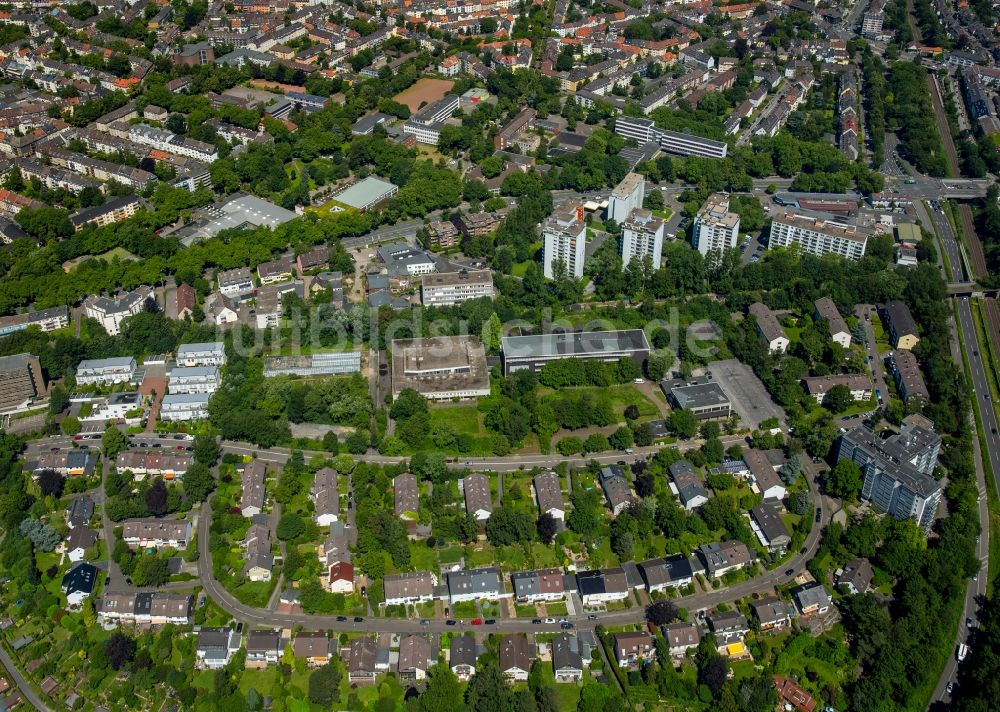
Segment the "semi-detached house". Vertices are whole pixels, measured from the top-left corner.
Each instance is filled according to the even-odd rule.
[[[560,600],[565,597],[565,588],[564,575],[561,569],[554,568],[515,572],[511,576],[515,599],[521,602],[551,601]]]
[[[451,572],[446,575],[450,601],[454,604],[463,601],[473,601],[482,599],[495,600],[499,599],[504,593],[500,569],[495,566],[476,569]]]

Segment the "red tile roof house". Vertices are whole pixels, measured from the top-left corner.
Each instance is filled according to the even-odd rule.
[[[301,276],[305,276],[306,272],[311,269],[324,268],[328,265],[329,259],[329,247],[325,245],[321,245],[311,250],[296,257],[296,265]]]
[[[807,692],[792,680],[783,676],[773,675],[774,685],[778,692],[779,698],[786,706],[790,706],[799,712],[814,712],[817,704],[816,700]]]
[[[195,306],[197,305],[197,297],[194,288],[186,283],[182,283],[176,290],[177,318],[182,319],[187,315],[191,315]]]
[[[328,588],[333,593],[338,593],[349,594],[354,592],[354,568],[352,564],[347,562],[338,562],[329,567]]]

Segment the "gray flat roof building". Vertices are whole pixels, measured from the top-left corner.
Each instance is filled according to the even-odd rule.
[[[688,379],[675,379],[661,382],[661,388],[674,407],[691,410],[697,418],[702,419],[728,418],[731,413],[731,401],[719,383],[706,376],[696,378]]]
[[[45,393],[45,384],[38,358],[28,353],[7,356],[0,357],[0,412],[7,412],[23,407],[37,397]]]
[[[272,229],[295,218],[296,214],[264,199],[250,195],[241,195],[233,198],[222,204],[213,206],[202,211],[202,220],[183,230],[182,244],[190,244],[199,239],[213,237],[224,230],[236,228],[265,227]]]
[[[394,196],[400,190],[394,183],[370,176],[349,187],[340,193],[334,196],[333,201],[360,211],[364,211]]]
[[[650,346],[645,334],[641,329],[621,331],[554,333],[536,335],[503,337],[501,344],[503,368],[505,375],[515,371],[527,369],[537,371],[550,361],[565,358],[589,359],[605,361],[616,361],[623,357],[629,357],[641,363],[649,354]]]
[[[485,349],[477,336],[443,336],[426,339],[405,339],[392,341],[392,392],[395,397],[405,389],[412,389],[431,399],[471,398],[490,394],[490,384]]]

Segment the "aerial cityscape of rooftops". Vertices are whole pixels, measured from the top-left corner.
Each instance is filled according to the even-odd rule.
[[[0,709],[119,711],[628,712],[983,712],[1000,708],[1000,365],[1000,0],[102,0],[16,0],[0,9]]]

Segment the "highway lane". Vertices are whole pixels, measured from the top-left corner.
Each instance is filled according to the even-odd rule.
[[[986,452],[980,454],[988,458],[994,473],[1000,472],[1000,442],[996,414],[991,402],[985,397],[990,394],[977,333],[975,329],[968,298],[960,298],[958,302],[959,323],[967,349],[972,349],[967,355],[971,373],[971,380],[975,398],[974,408],[979,412],[986,442]],[[976,553],[983,566],[978,576],[968,584],[965,596],[962,621],[954,644],[968,643],[970,632],[965,621],[971,618],[974,624],[978,622],[979,602],[985,596],[989,577],[989,525],[985,477],[978,459],[976,463],[979,498],[978,508],[982,531]],[[953,654],[946,664],[931,701],[950,702],[950,696],[946,691],[947,684],[955,680],[959,663]],[[979,445],[975,442],[975,449],[979,451]]]
[[[942,247],[947,258],[948,266],[944,269],[951,269],[946,281],[955,282],[966,282],[969,278],[958,241],[956,239],[950,222],[944,213],[940,201],[930,201],[926,207],[918,202],[918,212],[922,210],[925,216],[929,216],[930,222],[938,233]]]
[[[1000,441],[996,413],[989,398],[989,389],[982,357],[984,351],[979,341],[972,317],[971,306],[967,297],[957,299],[958,320],[955,328],[960,329],[966,350],[975,402],[973,406],[980,415],[987,449],[985,453],[980,452],[978,441],[973,444],[980,457],[988,458],[994,473],[1000,473]],[[976,553],[983,566],[977,578],[968,582],[964,602],[963,615],[954,646],[967,641],[970,632],[964,623],[966,619],[978,620],[979,601],[985,594],[988,580],[989,528],[985,475],[980,459],[975,459],[979,501],[978,506],[982,532]],[[944,252],[948,257],[951,281],[964,281],[968,274],[963,254],[948,218],[932,205],[931,219],[938,233]],[[930,703],[949,704],[950,696],[946,690],[948,683],[955,681],[958,663],[954,654],[945,664]],[[953,341],[952,348],[955,355],[960,357],[959,344]]]

